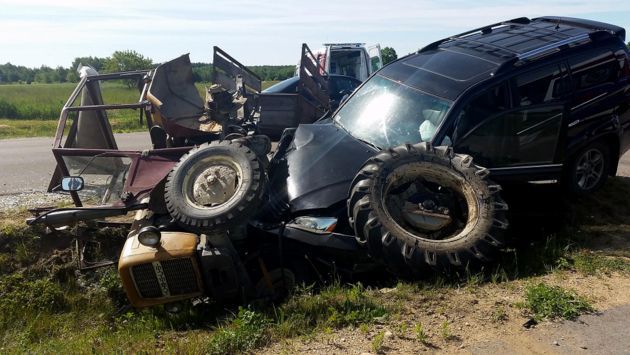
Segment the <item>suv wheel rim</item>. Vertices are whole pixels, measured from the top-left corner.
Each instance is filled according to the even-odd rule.
[[[604,171],[604,158],[602,152],[596,149],[590,149],[582,154],[578,161],[576,168],[576,179],[578,187],[583,190],[589,190],[596,186],[602,178]]]

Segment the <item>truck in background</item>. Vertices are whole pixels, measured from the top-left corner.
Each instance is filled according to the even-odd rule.
[[[323,47],[313,52],[318,64],[325,73],[343,75],[355,78],[361,81],[365,80],[374,72],[381,68],[383,64],[382,60],[380,44],[376,44],[371,46],[366,47],[364,43],[324,43]],[[300,63],[296,69],[296,75],[299,75],[299,71]]]

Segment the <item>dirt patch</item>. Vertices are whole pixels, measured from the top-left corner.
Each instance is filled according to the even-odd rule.
[[[538,338],[550,328],[558,326],[562,322],[544,322],[529,329],[522,325],[531,318],[519,305],[523,300],[524,289],[529,283],[542,282],[574,290],[589,299],[598,311],[603,311],[630,303],[630,278],[623,275],[614,275],[603,277],[583,275],[568,271],[551,274],[546,276],[500,284],[486,284],[481,286],[412,293],[401,291],[400,287],[381,290],[383,302],[399,308],[398,312],[390,316],[388,321],[365,328],[347,328],[328,334],[322,334],[310,339],[300,339],[286,340],[266,348],[262,352],[266,354],[288,353],[339,354],[374,352],[374,339],[382,333],[384,337],[379,353],[404,354],[430,351],[474,353],[479,352],[487,353],[493,349],[515,353],[538,353],[555,352],[553,342],[541,343]],[[424,339],[417,333],[420,326]]]

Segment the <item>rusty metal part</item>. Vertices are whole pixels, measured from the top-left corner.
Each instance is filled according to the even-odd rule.
[[[428,210],[421,205],[406,202],[402,210],[402,215],[404,220],[416,228],[428,231],[436,231],[440,230],[448,225],[452,222],[452,218],[448,213],[448,209],[446,215],[443,210],[441,211],[436,209],[432,210]]]
[[[208,119],[203,122],[201,122],[199,126],[199,130],[202,131],[212,133],[219,133],[223,131],[223,126],[219,123],[215,121],[211,120]]]
[[[258,261],[263,277],[264,283],[271,292],[274,288],[272,279],[262,258],[258,257]]]
[[[452,169],[446,166],[419,161],[396,169],[388,176],[386,184],[386,195],[392,190],[406,183],[415,181],[420,177],[424,180],[438,185],[444,188],[449,189],[458,193],[462,199],[466,201],[467,208],[466,215],[461,217],[466,219],[461,221],[466,226],[462,229],[455,229],[452,234],[439,237],[440,240],[455,240],[461,238],[469,233],[476,225],[479,214],[478,208],[479,204],[478,200],[487,197],[478,194],[472,189],[472,185],[466,181],[464,177],[460,175]],[[426,236],[413,231],[404,231],[415,238],[434,240],[430,236],[432,230],[428,228]],[[438,218],[438,215],[432,215],[431,218]],[[450,223],[444,225],[445,227],[454,222],[452,219]],[[436,219],[436,226],[440,224]],[[437,229],[435,233],[439,233],[440,229]],[[391,212],[387,211],[392,219]],[[443,214],[443,210],[438,212]]]
[[[162,120],[169,122],[162,127],[172,136],[176,136],[178,132],[174,129],[174,125],[193,130],[199,130],[199,119],[205,112],[204,103],[194,83],[192,72],[192,67],[188,55],[184,55],[180,57],[165,63],[157,67],[154,72],[152,80],[149,87],[147,96],[152,103],[154,108],[160,113]]]
[[[193,183],[193,199],[196,204],[204,206],[215,206],[224,203],[234,196],[238,183],[238,172],[229,166],[223,165],[215,165],[209,167],[196,177]]]
[[[99,242],[90,240],[84,241],[77,239],[74,240],[73,257],[77,263],[77,268],[82,271],[87,270],[91,270],[112,265],[116,262],[112,260],[91,260],[86,257],[89,250],[101,250],[101,243]]]

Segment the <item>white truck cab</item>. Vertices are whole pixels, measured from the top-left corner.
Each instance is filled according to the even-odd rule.
[[[366,80],[371,74],[382,67],[381,49],[379,44],[367,47],[362,43],[325,43],[323,47],[313,53],[319,64],[325,71],[326,73],[350,76],[362,81]]]

